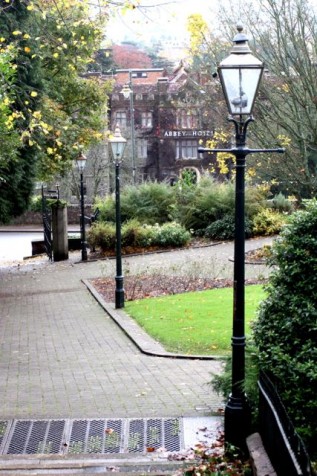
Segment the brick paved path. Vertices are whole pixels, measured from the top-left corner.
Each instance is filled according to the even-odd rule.
[[[146,356],[139,352],[129,339],[106,314],[90,294],[81,280],[106,274],[114,276],[114,261],[75,264],[70,260],[62,263],[47,263],[0,270],[0,295],[1,303],[0,326],[0,419],[21,418],[51,418],[134,417],[195,416],[210,414],[210,410],[215,411],[221,406],[221,401],[208,384],[212,375],[221,371],[221,361],[181,360]],[[133,272],[138,271],[144,267],[154,269],[164,264],[170,271],[180,266],[185,273],[184,263],[195,267],[198,261],[204,264],[208,273],[232,274],[232,266],[227,259],[232,253],[232,244],[225,244],[216,247],[152,255],[124,259],[124,269]],[[251,267],[246,275],[266,272],[264,267]],[[252,247],[259,246],[254,242],[250,242]]]

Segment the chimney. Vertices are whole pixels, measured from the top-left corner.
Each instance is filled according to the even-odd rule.
[[[160,77],[162,78],[158,78],[157,83],[158,91],[160,94],[163,93],[167,93],[168,88],[169,84],[169,81],[167,77]]]

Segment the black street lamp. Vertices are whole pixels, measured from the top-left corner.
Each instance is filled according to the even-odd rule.
[[[80,173],[80,191],[81,213],[80,218],[81,240],[81,251],[82,261],[87,261],[87,244],[85,234],[85,222],[84,199],[84,191],[83,176],[83,172],[85,168],[87,159],[85,155],[81,153],[76,160],[77,167]]]
[[[109,142],[113,159],[115,166],[115,187],[116,209],[116,275],[115,279],[116,283],[115,298],[115,308],[124,308],[124,292],[123,281],[122,266],[121,243],[121,219],[120,196],[120,165],[122,161],[124,151],[126,144],[126,139],[122,137],[119,127],[116,127],[115,132],[113,137],[109,138]]]
[[[246,134],[249,123],[254,120],[252,114],[254,103],[258,90],[263,71],[263,63],[252,55],[248,43],[248,38],[242,32],[243,28],[238,25],[238,34],[233,38],[234,45],[229,56],[221,62],[218,68],[219,76],[229,112],[229,121],[233,122],[235,129],[235,146],[230,149],[217,149],[199,148],[198,152],[230,152],[236,157],[235,216],[234,263],[233,331],[232,338],[232,380],[231,391],[225,409],[225,442],[240,448],[245,448],[245,440],[250,431],[251,417],[249,406],[244,390],[245,374],[245,227],[245,178],[246,156],[251,153],[262,152],[275,152],[282,153],[285,149],[250,149],[246,147]]]

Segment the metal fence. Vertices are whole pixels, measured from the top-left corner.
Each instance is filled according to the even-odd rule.
[[[285,408],[268,374],[261,372],[258,384],[260,392],[259,409],[260,433],[266,450],[275,470],[279,476],[314,476],[310,460],[303,442],[296,432],[292,423],[286,412]]]

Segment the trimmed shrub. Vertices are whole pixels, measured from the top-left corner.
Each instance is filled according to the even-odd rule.
[[[89,230],[87,234],[87,241],[89,246],[93,248],[97,247],[104,251],[111,249],[115,249],[116,237],[115,225],[112,223],[95,222]]]
[[[138,186],[132,186],[126,187],[121,195],[121,212],[122,220],[125,221],[132,219],[137,219],[140,223],[144,223],[153,225],[157,223],[161,224],[166,222],[171,221],[171,210],[175,203],[173,188],[165,183],[150,182],[146,182]]]
[[[122,246],[143,247],[147,247],[152,245],[154,241],[155,232],[153,226],[142,225],[138,221],[134,219],[127,222],[122,226]]]
[[[164,247],[173,246],[173,247],[182,246],[186,245],[190,240],[191,236],[189,232],[183,227],[177,223],[173,222],[174,223],[165,223],[160,227],[156,225],[155,230],[153,241],[155,242],[153,244]]]
[[[175,210],[175,217],[187,230],[192,230],[197,234],[202,235],[209,224],[216,220],[221,218],[227,213],[231,211],[234,207],[234,189],[232,183],[221,184],[205,176],[195,187],[183,187],[177,191],[177,210]]]
[[[121,233],[122,241],[122,247],[144,247],[153,246],[170,247],[184,246],[190,241],[190,233],[180,225],[176,223],[167,223],[161,226],[157,224],[153,226],[140,224],[137,220],[132,220],[123,224]],[[116,231],[115,224],[111,223],[107,223],[97,222],[92,226],[88,232],[87,239],[89,246],[99,248],[103,251],[114,250],[116,241]]]
[[[268,236],[280,233],[280,232],[287,221],[287,216],[269,208],[264,208],[258,213],[253,217],[252,224],[252,233],[257,236],[261,235]]]
[[[138,220],[142,224],[149,224],[153,225],[157,223],[161,224],[172,220],[172,211],[175,206],[175,194],[173,188],[165,183],[150,182],[146,182],[137,186],[128,186],[123,189],[120,194],[120,199],[121,217],[122,223],[134,219]],[[100,210],[100,220],[105,221],[115,221],[115,196],[110,196],[105,199],[97,199],[94,206]]]
[[[307,210],[296,212],[290,217],[290,221],[272,247],[272,253],[268,263],[274,267],[266,289],[268,295],[260,307],[258,318],[254,325],[254,336],[255,342],[259,349],[259,367],[272,374],[280,394],[288,412],[297,430],[304,440],[311,454],[316,457],[317,421],[317,324],[317,203],[315,199],[306,204]]]
[[[199,237],[204,235],[207,227],[218,220],[222,220],[228,215],[233,216],[235,204],[235,192],[234,185],[230,182],[220,183],[206,176],[197,184],[187,183],[182,179],[173,187],[165,183],[147,182],[137,186],[129,186],[121,191],[121,215],[122,223],[135,219],[140,223],[150,225],[160,224],[176,221]],[[264,206],[265,200],[263,191],[256,187],[247,187],[245,199],[246,216],[250,219]],[[97,199],[94,207],[99,209],[101,221],[115,222],[115,196],[104,199]],[[226,218],[224,224],[216,224],[221,228],[227,228],[230,218]],[[225,239],[230,239],[233,235],[227,234]]]
[[[222,218],[212,223],[206,228],[205,235],[206,238],[214,239],[219,240],[230,240],[234,239],[235,233],[235,219],[232,214],[228,214]],[[245,234],[246,238],[251,237],[251,225],[250,220],[246,218],[245,223]]]
[[[277,211],[281,213],[289,213],[293,211],[294,209],[293,203],[290,201],[280,192],[280,193],[274,196],[272,200],[268,201],[270,207]]]
[[[177,207],[174,214],[175,219],[188,229],[193,231],[196,235],[203,236],[207,227],[217,221],[222,220],[228,215],[232,216],[235,208],[235,186],[232,182],[219,183],[209,177],[205,177],[194,187],[183,187],[176,192]],[[265,204],[265,197],[264,193],[260,188],[254,187],[246,187],[245,200],[245,205],[246,215],[250,220]],[[226,227],[226,223],[222,226],[220,222],[219,227]],[[225,221],[230,222],[230,217]]]

